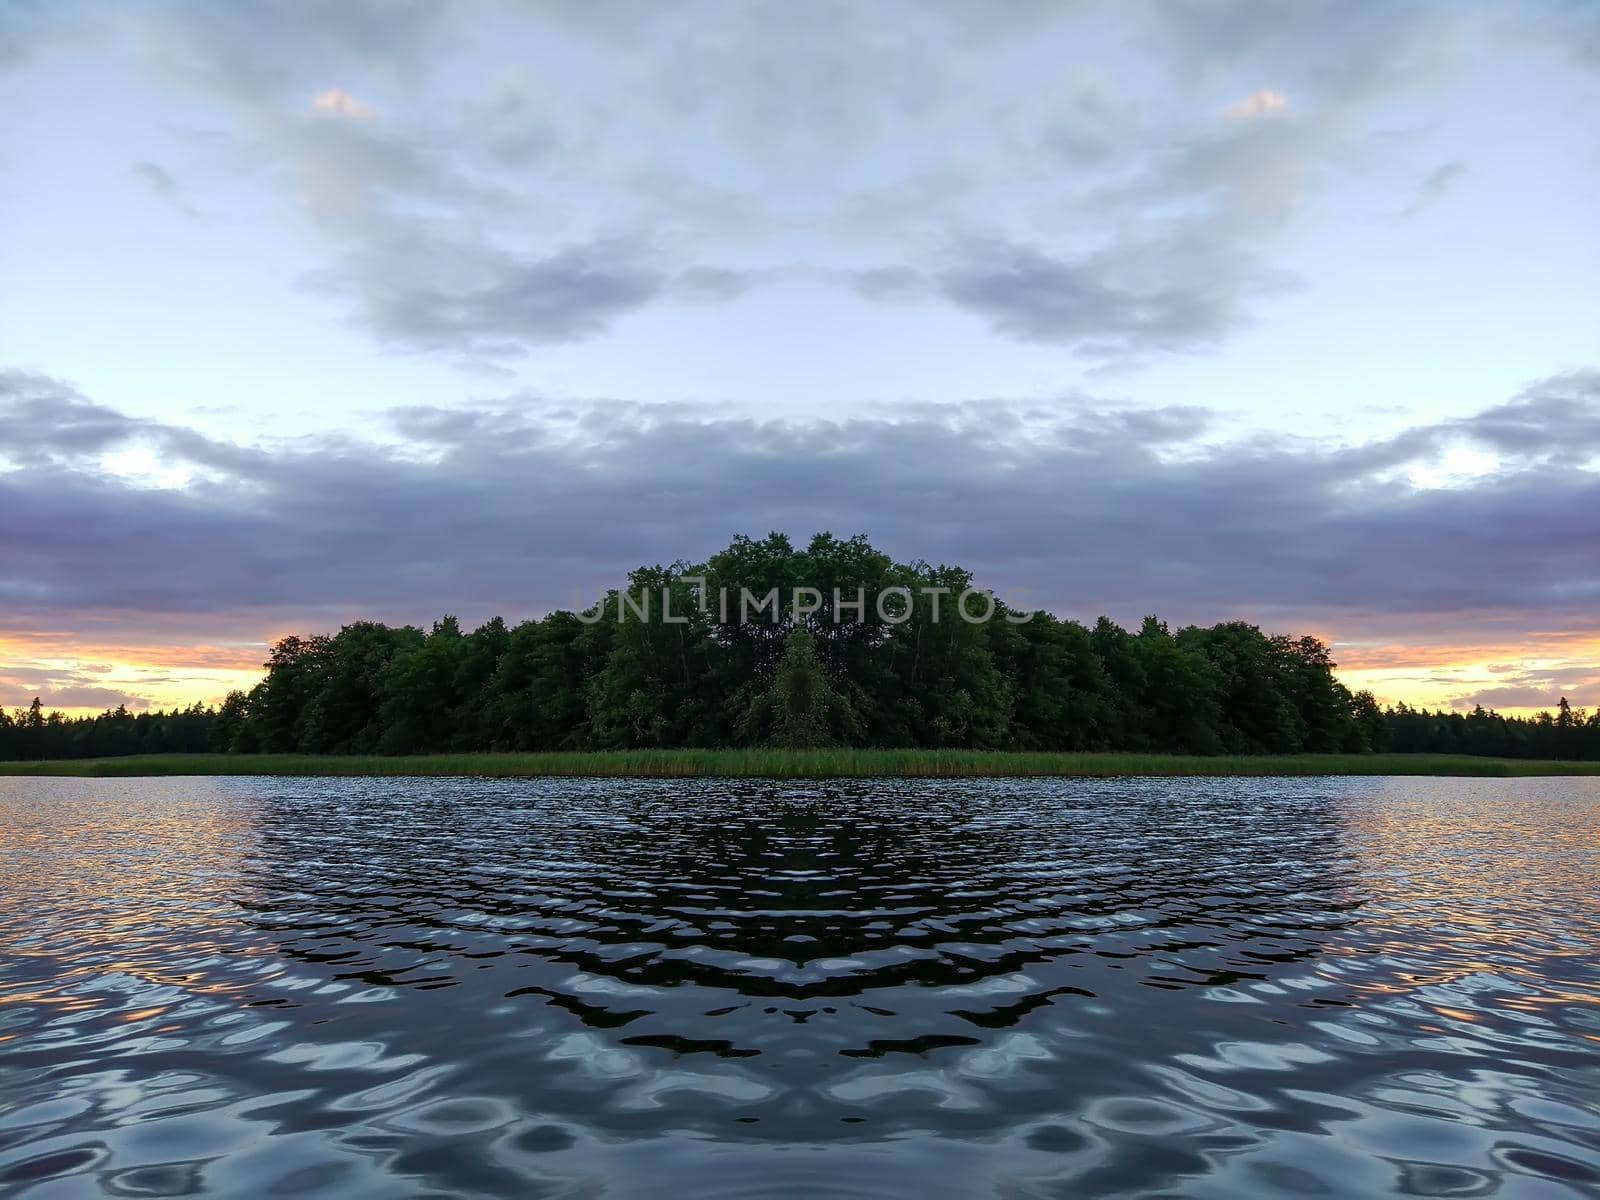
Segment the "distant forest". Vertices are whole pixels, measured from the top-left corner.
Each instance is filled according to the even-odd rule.
[[[1524,720],[1477,709],[1467,713],[1379,707],[1369,692],[1352,693],[1335,678],[1327,646],[1315,638],[1270,636],[1242,621],[1173,630],[1152,616],[1133,634],[1103,616],[1092,627],[1040,612],[1025,621],[1001,602],[983,623],[957,619],[952,601],[974,585],[959,567],[896,563],[861,538],[818,535],[803,550],[776,533],[761,540],[742,537],[704,563],[642,568],[584,614],[562,610],[509,628],[499,617],[467,633],[449,616],[427,630],[359,621],[331,636],[285,637],[271,649],[264,679],[248,693],[234,692],[219,706],[66,719],[39,704],[0,717],[0,759],[74,758],[199,751],[368,754],[758,745],[804,747],[833,745],[1241,754],[1395,751],[1558,759],[1600,759],[1600,719],[1567,706]],[[785,606],[726,622],[702,599],[723,589],[762,595],[774,590],[815,589],[820,606],[798,617]],[[873,597],[900,589],[908,599],[886,619],[871,601],[860,611],[833,602],[860,590]],[[655,621],[637,618],[648,596],[657,604]],[[658,619],[663,590],[677,621]]]

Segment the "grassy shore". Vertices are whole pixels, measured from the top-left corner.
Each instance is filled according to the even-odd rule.
[[[1087,754],[926,750],[801,750],[737,749],[428,755],[407,757],[277,755],[154,755],[99,759],[0,763],[0,775],[122,777],[196,775],[575,777],[746,777],[787,779],[863,777],[950,777],[1301,776],[1376,775],[1495,776],[1600,775],[1600,762],[1527,761],[1440,755],[1327,755],[1204,757],[1144,754]]]

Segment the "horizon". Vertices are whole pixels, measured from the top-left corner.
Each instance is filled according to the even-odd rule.
[[[483,3],[212,6],[175,0],[136,7],[71,1],[0,13],[0,418],[0,705],[85,713],[208,704],[258,680],[271,642],[371,619],[397,624],[533,618],[616,584],[641,564],[702,559],[737,533],[863,533],[895,559],[953,563],[1059,617],[1206,626],[1231,619],[1327,642],[1347,687],[1430,710],[1600,708],[1600,164],[1600,10],[1545,1],[1503,5],[930,5],[598,4],[574,8]]]

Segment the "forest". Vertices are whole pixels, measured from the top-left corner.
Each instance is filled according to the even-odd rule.
[[[0,717],[0,760],[61,759],[173,752],[372,754],[745,746],[855,746],[1227,754],[1409,752],[1548,759],[1600,759],[1600,718],[1567,705],[1529,720],[1477,709],[1469,713],[1387,708],[1339,683],[1327,647],[1316,638],[1269,635],[1243,621],[1173,630],[1152,615],[1133,633],[1102,616],[1091,626],[1040,612],[1018,614],[997,601],[988,621],[955,619],[949,601],[974,587],[971,575],[959,567],[896,563],[865,540],[818,534],[803,549],[774,533],[763,539],[740,538],[704,563],[643,567],[587,612],[560,611],[510,627],[498,617],[468,632],[448,615],[428,629],[357,621],[330,635],[283,638],[272,647],[261,683],[212,707],[66,718],[35,703]],[[814,593],[813,612],[775,605],[746,620],[723,620],[706,593]],[[871,602],[857,609],[834,601],[861,593],[904,597],[888,620]],[[674,621],[637,619],[649,598],[666,595]]]

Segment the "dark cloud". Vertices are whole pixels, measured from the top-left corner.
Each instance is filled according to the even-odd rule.
[[[148,187],[154,195],[174,208],[188,216],[197,215],[185,197],[183,190],[169,172],[157,163],[140,161],[132,164],[131,173]]]
[[[37,45],[58,32],[61,16],[58,5],[54,5],[48,0],[9,0],[0,6],[0,71],[20,65],[33,52]]]
[[[713,301],[731,300],[745,293],[759,281],[761,273],[708,266],[693,266],[679,272],[673,281],[674,290],[684,297]]]
[[[46,708],[91,708],[108,709],[123,705],[130,709],[149,708],[150,700],[122,690],[100,686],[81,672],[55,673],[48,672],[8,669],[0,671],[0,697],[6,698],[14,705],[25,705],[37,696]],[[77,682],[87,677],[88,682]]]
[[[966,239],[956,253],[954,264],[936,274],[937,288],[952,302],[991,318],[996,330],[1024,340],[1069,343],[1090,354],[1107,357],[1157,349],[1185,349],[1215,342],[1242,320],[1241,264],[1229,263],[1224,270],[1208,272],[1198,260],[1217,257],[1214,243],[1142,245],[1129,242],[1074,259],[1057,258],[1034,247],[998,240]]]
[[[1491,687],[1460,697],[1453,702],[1456,708],[1470,708],[1479,704],[1485,709],[1530,708],[1554,710],[1563,696],[1575,706],[1579,703],[1582,684],[1569,688],[1546,685],[1512,685]],[[1595,681],[1587,681],[1588,694],[1598,694]]]
[[[1550,457],[1562,462],[1580,465],[1600,455],[1600,372],[1586,371],[1565,374],[1543,381],[1506,404],[1493,407],[1474,416],[1452,423],[1451,427],[1465,437],[1501,453],[1526,458]]]
[[[855,292],[867,299],[880,301],[909,299],[931,292],[931,283],[921,271],[906,265],[891,265],[846,272],[842,276],[842,281]]]
[[[1412,202],[1406,208],[1404,215],[1412,216],[1440,201],[1466,177],[1468,170],[1464,163],[1457,161],[1449,161],[1438,166],[1423,179]]]
[[[1489,668],[1496,678],[1493,684],[1456,697],[1452,702],[1455,707],[1465,709],[1479,704],[1486,708],[1530,708],[1553,709],[1564,696],[1572,706],[1600,705],[1600,663],[1567,657],[1555,657],[1534,653],[1528,657],[1538,660],[1530,664],[1508,663],[1492,663]]]
[[[738,532],[865,532],[894,555],[966,563],[996,588],[1030,587],[1032,603],[1082,615],[1160,610],[1178,620],[1273,614],[1299,623],[1336,616],[1500,612],[1507,620],[1574,621],[1600,604],[1600,475],[1570,460],[1553,436],[1541,455],[1529,451],[1467,489],[1422,489],[1406,483],[1400,467],[1426,461],[1460,434],[1451,422],[1358,448],[1269,438],[1219,441],[1204,410],[929,404],[878,418],[790,422],[725,419],[682,406],[600,405],[578,412],[520,397],[499,408],[409,408],[392,414],[403,448],[351,442],[258,449],[228,447],[167,427],[124,421],[44,380],[18,386],[14,377],[6,415],[52,385],[63,398],[57,409],[31,411],[19,466],[0,475],[0,612],[134,610],[155,614],[316,611],[417,619],[442,611],[523,613],[572,604],[574,587],[600,588],[641,562],[706,555]],[[184,490],[142,487],[100,473],[92,458],[116,436],[152,438],[199,473]],[[1578,403],[1568,381],[1549,386]]]
[[[140,423],[104,406],[90,402],[53,379],[16,371],[0,371],[0,456],[26,465],[58,456],[72,458],[100,453],[127,441],[139,431]]]
[[[144,443],[169,460],[235,476],[262,469],[270,462],[261,451],[215,441],[184,427],[132,418],[85,398],[56,379],[26,372],[0,369],[0,466],[8,462],[23,466],[81,466],[83,461],[137,443]]]
[[[355,291],[367,320],[382,337],[421,348],[497,354],[514,353],[526,346],[578,340],[601,332],[613,318],[650,302],[668,286],[668,279],[625,242],[603,242],[564,248],[544,258],[522,258],[469,245],[447,245],[412,238],[408,254],[395,247],[369,248],[348,264],[351,268],[345,280],[327,279],[330,287]]]

